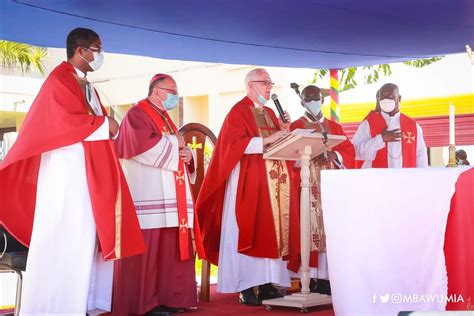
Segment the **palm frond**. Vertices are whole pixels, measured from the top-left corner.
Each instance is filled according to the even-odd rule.
[[[19,43],[2,40],[0,40],[0,61],[3,66],[9,68],[19,68],[23,73],[29,71],[32,67],[36,70],[43,74],[45,73],[45,67],[44,63],[47,56],[47,49],[34,46],[26,44]]]
[[[379,64],[379,65],[345,68],[339,70],[339,92],[347,91],[357,87],[358,83],[355,77],[358,71],[363,71],[365,84],[372,84],[377,82],[383,76],[390,76],[392,72],[390,64]],[[415,60],[403,62],[405,65],[418,68],[425,67],[442,59],[445,57],[434,57],[432,58]],[[316,69],[312,79],[309,83],[316,83],[330,72],[326,69]]]

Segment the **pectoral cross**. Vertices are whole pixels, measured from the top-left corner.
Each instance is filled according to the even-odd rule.
[[[403,139],[407,140],[407,143],[411,143],[415,140],[415,136],[413,135],[412,137],[412,132],[405,132],[407,133],[403,133]]]
[[[180,170],[177,172],[176,179],[177,180],[179,185],[182,185],[184,180],[184,175],[183,175],[181,170]]]
[[[182,233],[186,233],[186,232],[188,228],[187,220],[186,219],[182,219],[180,224],[179,225],[179,229],[180,229]]]
[[[193,136],[192,139],[192,143],[187,143],[188,147],[195,151],[197,150],[195,149],[202,149],[202,143],[197,143],[196,140],[197,139],[196,136]]]

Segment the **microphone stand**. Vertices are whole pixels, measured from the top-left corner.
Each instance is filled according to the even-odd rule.
[[[303,101],[301,101],[305,108],[309,118],[314,122],[316,122],[319,126],[324,139],[323,138],[323,143],[326,144],[328,140],[328,133],[326,129],[325,129],[320,121],[317,117],[317,115],[313,115],[315,114],[307,107],[306,106]]]

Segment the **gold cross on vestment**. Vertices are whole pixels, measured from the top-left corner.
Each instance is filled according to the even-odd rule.
[[[184,180],[184,175],[183,175],[181,170],[180,170],[177,172],[176,179],[177,180],[179,185],[182,185]]]
[[[412,137],[412,132],[405,132],[407,133],[403,133],[403,139],[407,140],[407,143],[411,143],[415,140],[415,136],[413,135]]]
[[[179,223],[179,228],[181,231],[181,233],[186,233],[186,232],[188,228],[187,220],[186,219],[182,219],[180,225]]]
[[[196,136],[193,136],[192,139],[192,143],[187,143],[188,147],[195,151],[197,150],[195,149],[202,149],[202,143],[197,143],[196,140],[197,139]]]

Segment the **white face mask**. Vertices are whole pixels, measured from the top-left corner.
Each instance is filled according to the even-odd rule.
[[[88,62],[84,57],[80,56],[81,58],[87,62],[92,69],[93,71],[97,71],[103,64],[104,58],[103,52],[93,52],[86,48],[84,48],[90,52],[92,52],[94,59],[92,61]]]
[[[103,64],[104,58],[103,52],[93,52],[94,61],[89,62],[90,67],[95,71],[99,69]]]
[[[316,116],[320,113],[321,109],[321,101],[317,101],[313,100],[309,102],[305,102],[306,107],[310,110],[311,113],[309,114],[312,114]]]
[[[390,99],[383,99],[379,101],[380,106],[383,112],[390,113],[395,109],[396,103],[394,100]]]

